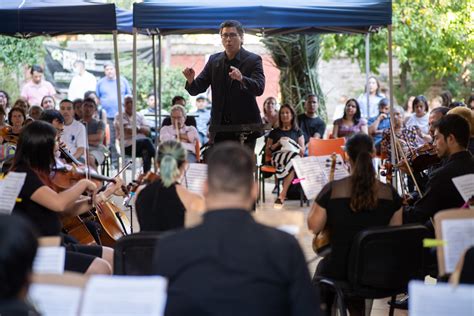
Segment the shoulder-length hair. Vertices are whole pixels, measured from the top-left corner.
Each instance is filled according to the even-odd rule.
[[[361,118],[361,113],[360,106],[357,100],[353,98],[350,98],[352,99],[347,100],[345,104],[343,116],[343,119],[346,119],[346,108],[349,103],[349,102],[353,101],[355,103],[356,107],[356,112],[353,117],[353,121],[356,126],[359,122]]]
[[[299,125],[298,127],[296,112],[293,107],[289,104],[283,104],[280,108],[279,112],[278,113],[278,121],[280,129],[283,125],[283,124],[281,120],[281,113],[284,108],[287,108],[292,114],[292,118],[291,123],[292,129],[299,130]]]
[[[54,153],[55,147],[57,130],[50,124],[43,121],[34,121],[23,128],[22,133],[20,134],[11,170],[15,170],[19,166],[29,167],[37,173],[44,182],[48,177],[52,168],[55,164],[55,157]]]

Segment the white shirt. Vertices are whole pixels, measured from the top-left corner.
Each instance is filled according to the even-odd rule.
[[[88,91],[96,91],[96,86],[97,80],[95,76],[85,70],[82,75],[78,74],[73,77],[70,83],[68,91],[68,99],[72,101],[78,98],[84,98],[84,93]]]
[[[77,149],[81,147],[85,149],[86,147],[86,131],[85,126],[81,123],[74,119],[70,125],[65,124],[63,134],[61,135],[61,139],[66,145],[70,152],[74,155]]]
[[[420,129],[424,134],[428,134],[429,128],[429,115],[427,112],[424,116],[420,117],[417,117],[415,113],[413,113],[406,122],[405,126],[409,127],[414,126],[418,126]]]
[[[132,128],[133,124],[133,117],[128,115],[124,110],[122,114],[124,128]],[[147,127],[144,116],[137,112],[136,115],[136,127],[138,128]],[[116,139],[120,140],[120,128],[119,113],[117,113],[114,120],[114,123],[116,135]],[[131,146],[133,144],[132,139],[132,135],[124,135],[124,147]],[[141,133],[136,133],[136,139],[143,139],[148,137]]]

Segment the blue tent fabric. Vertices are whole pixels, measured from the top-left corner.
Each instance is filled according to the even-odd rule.
[[[65,1],[57,0],[2,0],[0,3],[0,34],[22,37],[30,37],[40,35],[75,34],[110,33],[116,30],[127,33],[131,33],[133,25],[133,14],[128,11],[116,8],[115,4],[98,3],[98,2],[83,0],[69,0]]]
[[[372,28],[391,24],[392,10],[392,0],[296,0],[292,1],[284,0],[242,0],[238,1],[216,0],[193,1],[189,0],[145,0],[145,3],[134,3],[134,26],[141,29],[157,30],[161,35],[172,34],[197,33],[216,33],[221,22],[228,19],[239,20],[244,26],[247,32],[251,33],[280,34],[284,33],[317,32],[325,33],[332,32],[344,33],[349,32],[359,33],[368,31]]]

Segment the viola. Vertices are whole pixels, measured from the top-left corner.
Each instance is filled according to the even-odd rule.
[[[331,233],[328,226],[326,225],[323,230],[316,235],[313,239],[312,247],[314,252],[322,256],[329,252],[330,246],[330,237]],[[337,155],[333,152],[330,159],[330,169],[329,182],[333,181],[334,179],[337,160]]]
[[[13,133],[13,130],[11,126],[7,125],[5,126],[3,126],[0,130],[0,135],[5,141],[10,143],[17,144],[19,137],[19,135]]]
[[[431,166],[440,162],[440,159],[437,154],[436,148],[431,144],[427,143],[411,151],[407,157],[408,161],[409,161],[410,165],[415,172],[421,172],[427,169]]]
[[[97,187],[102,186],[102,181],[110,182],[114,182],[116,181],[112,178],[101,175],[94,172],[88,172],[85,167],[78,167],[66,164],[62,167],[58,168],[54,168],[51,177],[51,181],[53,185],[55,190],[59,192],[69,188],[82,179],[88,178],[95,183]]]

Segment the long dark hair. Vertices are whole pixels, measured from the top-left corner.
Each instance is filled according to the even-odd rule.
[[[377,206],[377,192],[375,172],[372,162],[373,142],[369,135],[360,133],[354,135],[346,142],[346,149],[348,154],[353,163],[353,168],[351,178],[351,194],[350,207],[355,212],[373,209]]]
[[[30,168],[37,173],[40,178],[44,181],[47,179],[55,162],[54,150],[57,131],[51,124],[43,121],[35,121],[24,127],[19,137],[15,154],[11,170],[15,170],[20,166],[26,167]]]
[[[280,108],[279,112],[278,113],[278,122],[280,129],[283,125],[283,124],[281,120],[281,111],[285,108],[289,109],[292,114],[292,119],[291,121],[292,129],[297,130],[299,130],[299,125],[298,127],[296,112],[293,107],[289,104],[283,104]]]
[[[351,102],[354,102],[356,106],[356,112],[353,117],[354,126],[355,124],[356,126],[359,122],[361,118],[361,113],[360,106],[357,100],[353,98],[347,100],[345,104],[343,115],[343,119],[346,119],[346,109],[347,105]]]

